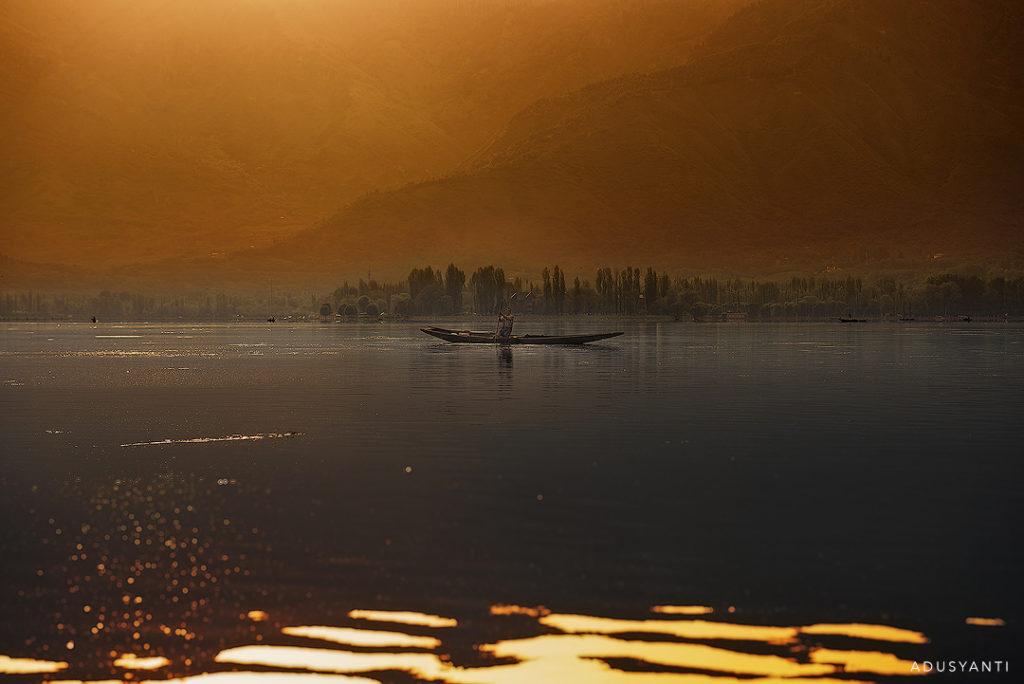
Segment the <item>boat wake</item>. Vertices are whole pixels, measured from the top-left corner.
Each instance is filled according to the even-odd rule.
[[[300,436],[304,433],[298,432],[285,432],[281,433],[261,433],[250,435],[237,434],[218,437],[202,437],[186,439],[167,439],[155,441],[130,443],[119,445],[122,447],[134,447],[177,444],[191,444],[236,441],[256,441],[270,439],[291,438]]]

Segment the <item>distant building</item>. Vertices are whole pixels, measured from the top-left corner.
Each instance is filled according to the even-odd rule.
[[[729,312],[723,312],[720,316],[720,320],[723,322],[747,322],[747,312],[737,312],[731,311]]]

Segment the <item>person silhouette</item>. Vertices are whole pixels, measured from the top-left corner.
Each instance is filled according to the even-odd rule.
[[[504,311],[499,312],[498,328],[497,337],[501,339],[508,339],[511,335],[512,328],[514,323],[511,307],[506,307]]]

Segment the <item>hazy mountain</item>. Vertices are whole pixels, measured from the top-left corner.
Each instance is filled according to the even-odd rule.
[[[565,96],[540,100],[514,116],[497,139],[462,165],[451,177],[359,200],[315,230],[274,252],[282,261],[306,253],[325,269],[362,273],[366,264],[399,269],[411,263],[497,263],[523,267],[555,262],[586,267],[596,262],[702,266],[723,265],[824,267],[828,263],[923,257],[939,252],[990,258],[1022,249],[1024,149],[1021,67],[1022,9],[1012,0],[929,0],[910,3],[887,0],[763,0],[738,13],[705,41],[687,66],[598,83]]]
[[[0,127],[3,137],[0,171],[3,252],[26,261],[115,265],[256,247],[312,224],[361,194],[442,175],[491,140],[512,113],[534,101],[614,76],[681,65],[694,45],[746,0],[330,0],[205,0],[201,2],[139,2],[135,0],[5,0],[0,6]]]

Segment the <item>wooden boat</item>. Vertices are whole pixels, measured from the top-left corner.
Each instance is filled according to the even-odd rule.
[[[622,335],[623,332],[600,333],[596,334],[549,336],[545,335],[513,335],[507,338],[499,338],[493,332],[464,330],[460,331],[433,327],[421,328],[421,331],[436,338],[455,343],[523,344],[574,345],[587,343],[606,339]]]

